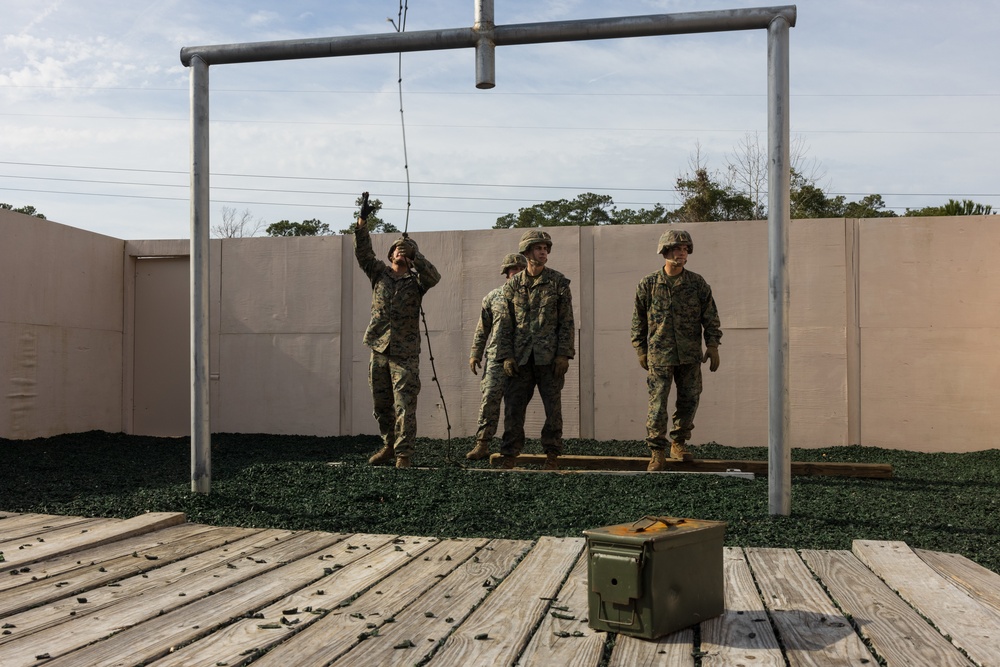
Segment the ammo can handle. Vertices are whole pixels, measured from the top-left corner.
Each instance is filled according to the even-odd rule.
[[[631,604],[631,610],[632,614],[630,619],[628,622],[614,621],[607,617],[602,613],[604,610],[604,605],[603,601],[599,602],[598,613],[598,621],[614,626],[630,627],[635,624],[636,610],[635,600],[633,600]]]
[[[675,518],[664,516],[659,517],[648,515],[632,523],[632,527],[635,532],[642,532],[652,527],[658,523],[661,523],[669,527],[678,525],[687,521],[683,518]],[[645,524],[640,526],[641,522]]]

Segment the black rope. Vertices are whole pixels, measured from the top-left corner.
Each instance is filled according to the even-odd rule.
[[[403,236],[407,238],[409,217],[411,205],[411,186],[407,150],[402,84],[402,51],[398,55],[398,89],[404,163],[404,170],[406,177],[407,197]],[[447,431],[445,461],[454,462],[451,435],[451,426],[443,391],[436,369],[425,312],[421,304],[420,311],[421,320],[423,324],[432,371],[432,379],[437,386],[446,422]],[[390,18],[386,19],[393,25],[397,32],[405,32],[405,25],[408,8],[408,0],[401,0],[398,15],[398,23]]]

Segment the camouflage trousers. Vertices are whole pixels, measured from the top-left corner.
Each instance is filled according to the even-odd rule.
[[[419,357],[395,357],[372,351],[369,369],[369,382],[373,398],[374,414],[384,444],[393,447],[396,455],[410,456],[413,452],[417,425],[416,419],[417,399],[421,387],[419,373]]]
[[[541,442],[544,453],[561,454],[563,447],[562,437],[563,425],[561,394],[565,378],[556,378],[554,374],[554,365],[536,365],[530,361],[525,365],[519,366],[519,374],[509,380],[505,396],[504,425],[501,448],[501,455],[513,457],[519,455],[525,442],[525,434],[524,427],[527,408],[536,387],[543,403],[545,414],[545,420],[541,433]]]
[[[498,426],[501,409],[501,402],[508,384],[508,378],[504,372],[502,362],[494,361],[487,356],[480,385],[482,394],[482,399],[480,408],[476,440],[489,442],[495,436]]]
[[[647,377],[649,400],[647,422],[647,443],[651,449],[664,449],[674,442],[686,442],[690,439],[702,389],[701,363],[693,363],[658,369],[650,368]],[[671,384],[676,384],[677,394],[673,414],[669,414],[668,401]]]

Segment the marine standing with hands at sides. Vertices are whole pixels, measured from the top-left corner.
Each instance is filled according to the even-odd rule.
[[[552,240],[548,232],[530,228],[520,237],[519,250],[527,260],[527,268],[508,281],[502,288],[508,311],[500,322],[497,353],[510,380],[505,396],[504,427],[501,448],[503,468],[513,468],[525,442],[524,423],[528,404],[537,386],[545,411],[545,421],[541,433],[541,444],[546,456],[545,469],[556,470],[563,447],[562,436],[563,427],[561,395],[569,362],[575,355],[574,341],[575,335],[570,280],[561,273],[547,267],[547,260],[552,248]]]
[[[701,363],[710,362],[710,372],[718,371],[720,360],[718,350],[722,334],[718,311],[709,285],[702,276],[686,269],[688,256],[693,253],[693,242],[688,231],[671,229],[661,235],[656,251],[665,259],[663,268],[643,278],[637,286],[631,331],[632,343],[638,355],[639,363],[646,372],[649,397],[646,440],[652,453],[647,471],[663,471],[666,466],[665,448],[670,444],[671,458],[690,461],[693,457],[684,444],[690,439],[702,389]],[[668,414],[668,399],[672,382],[678,388],[672,418]],[[706,348],[703,355],[701,345],[703,336]]]
[[[502,286],[489,292],[483,300],[480,316],[475,332],[469,360],[470,369],[473,374],[478,374],[477,368],[483,366],[483,376],[480,384],[482,395],[475,446],[465,457],[470,460],[479,460],[488,457],[491,441],[496,432],[499,420],[501,401],[508,383],[508,378],[504,371],[502,358],[497,357],[497,345],[496,324],[506,313],[506,302],[503,297]],[[501,264],[501,272],[508,281],[527,266],[527,262],[523,255],[515,252],[505,256]]]
[[[411,468],[416,434],[416,413],[420,382],[419,372],[420,338],[419,322],[422,299],[425,293],[440,281],[441,274],[419,251],[416,243],[405,234],[393,242],[388,253],[389,265],[376,257],[373,251],[366,220],[373,209],[368,202],[368,192],[364,192],[359,216],[354,231],[355,256],[360,267],[368,277],[372,286],[371,320],[362,341],[371,349],[369,380],[374,406],[374,413],[384,446],[368,460],[371,465],[389,465],[395,461],[395,468]]]

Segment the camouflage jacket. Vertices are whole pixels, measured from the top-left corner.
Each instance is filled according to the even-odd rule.
[[[485,351],[487,358],[487,362],[496,360],[497,338],[494,331],[495,323],[502,319],[506,308],[506,302],[502,295],[502,286],[491,291],[484,297],[479,320],[476,327],[470,354],[470,358],[482,360]]]
[[[569,279],[559,272],[545,267],[541,274],[532,281],[527,271],[523,271],[506,282],[502,289],[503,297],[506,302],[506,311],[498,327],[497,354],[500,359],[514,358],[519,365],[527,364],[534,354],[534,364],[541,365],[552,364],[556,356],[575,357],[575,327]]]
[[[418,357],[421,349],[419,325],[422,297],[428,290],[439,282],[441,277],[437,269],[418,251],[414,260],[414,271],[399,277],[395,276],[391,267],[375,256],[367,228],[354,226],[355,254],[360,267],[368,277],[372,285],[371,321],[365,333],[363,342],[375,351],[397,357]]]
[[[646,354],[650,368],[661,368],[682,364],[701,363],[703,357],[701,343],[703,334],[705,344],[718,346],[722,335],[720,320],[711,288],[701,275],[685,269],[672,283],[662,268],[640,280],[637,289],[631,331],[632,343],[638,354]]]

